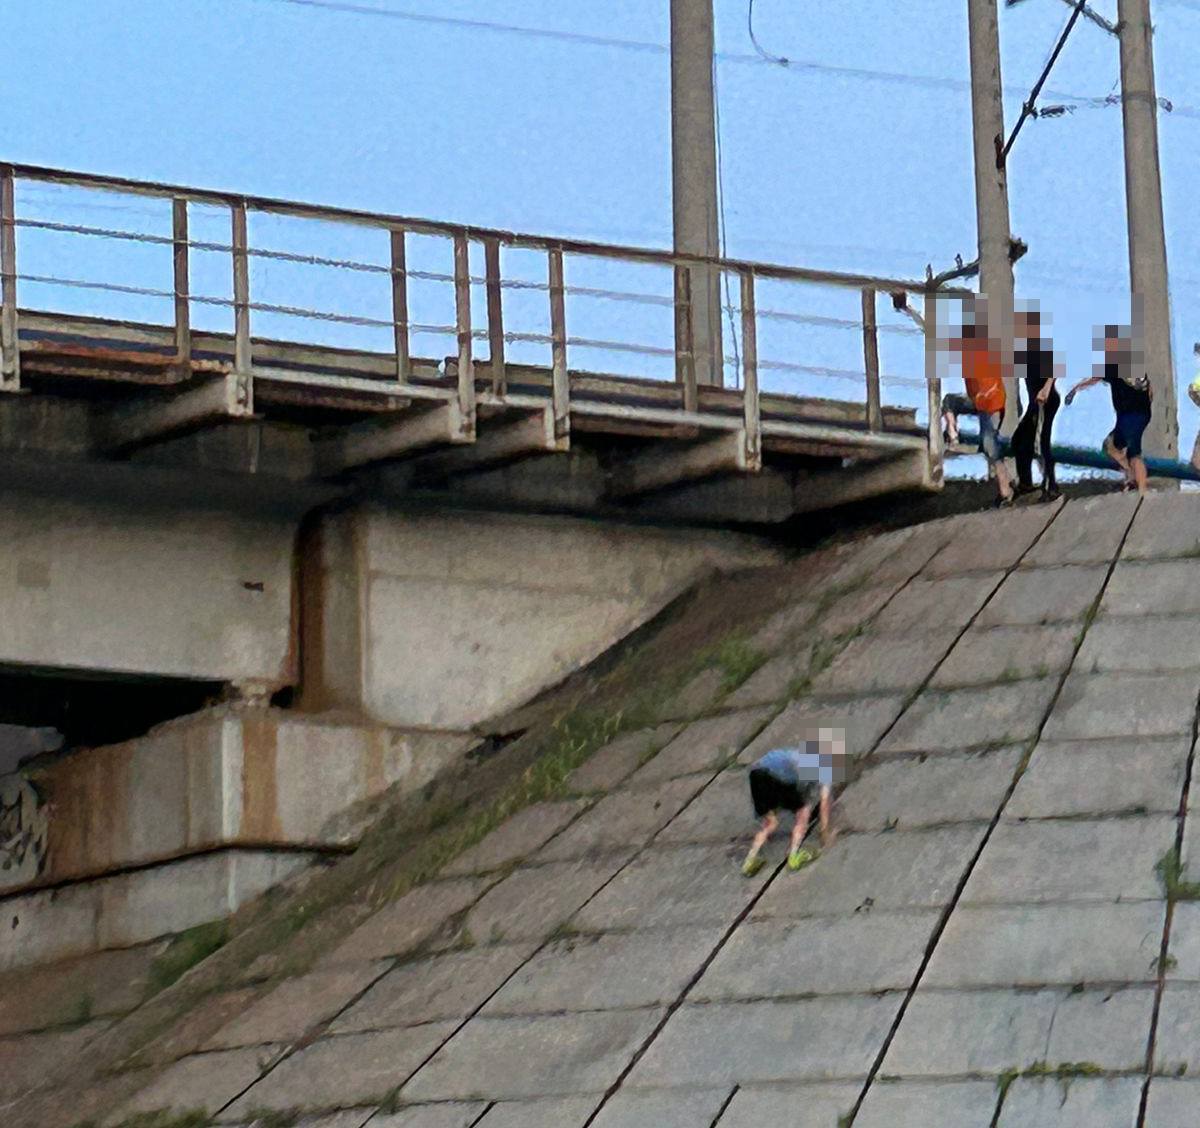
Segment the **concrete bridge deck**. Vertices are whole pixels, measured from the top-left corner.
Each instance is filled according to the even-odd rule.
[[[802,512],[895,490],[938,489],[942,480],[939,427],[917,422],[915,409],[882,404],[878,295],[924,290],[922,283],[592,244],[19,166],[0,166],[0,272],[3,276],[0,391],[33,394],[0,404],[0,453],[169,461],[194,470],[326,482],[371,480],[410,493],[456,494],[521,507],[646,514],[684,521],[776,522]],[[800,382],[856,373],[806,365],[803,356],[759,357],[763,325],[811,323],[862,331],[861,400],[762,391],[761,373],[776,368]],[[251,268],[276,264],[381,276],[391,287],[391,317],[285,305],[251,294]],[[19,188],[27,184],[80,189],[114,198],[151,199],[171,208],[171,234],[100,227],[23,210]],[[717,269],[737,289],[732,388],[698,383],[690,291],[693,270]],[[390,248],[388,263],[299,253],[250,242],[248,224],[262,216],[366,229]],[[568,333],[567,303],[577,295],[665,306],[675,323],[673,347],[618,340],[628,312],[602,318],[599,338]],[[861,323],[759,308],[755,287],[787,282],[861,295]],[[25,295],[35,289],[79,298],[79,293],[172,303],[170,324],[96,317],[34,307]],[[387,352],[269,338],[256,327],[265,317],[385,332],[393,343]],[[585,260],[616,268],[655,267],[674,278],[673,296],[569,286],[567,266]],[[87,239],[113,256],[119,273],[59,259],[53,276],[23,269],[26,241],[40,237]],[[424,325],[414,320],[409,288],[432,279],[454,289],[454,324]],[[671,367],[673,381],[591,371],[579,361],[587,350]],[[453,272],[439,276],[410,266],[411,241],[433,236],[453,244]],[[506,325],[506,302],[541,293],[550,332],[514,332]],[[228,298],[194,290],[197,259],[224,256],[233,285]],[[217,243],[189,237],[189,216],[214,207],[228,210],[230,237]],[[120,256],[131,247],[172,252],[170,284],[153,268],[128,266]],[[507,256],[533,252],[545,258],[546,282],[512,273]],[[456,342],[452,356],[413,355],[416,335],[441,333]],[[192,319],[212,306],[228,310],[234,324],[229,333],[196,330]],[[515,346],[544,345],[552,360],[544,366],[515,362],[505,354]],[[904,379],[919,384],[930,374],[928,403],[937,401],[936,365]],[[480,277],[471,265],[479,249],[486,265]]]
[[[220,1123],[248,1125],[285,1114],[312,1128],[505,1128],[739,1128],[777,1122],[805,1128],[1047,1128],[1182,1128],[1199,1107],[1200,918],[1194,898],[1198,825],[1190,808],[1200,688],[1200,501],[1185,494],[1140,501],[1119,496],[939,521],[812,558],[794,575],[780,609],[742,639],[759,664],[700,671],[642,727],[599,749],[555,794],[520,814],[402,899],[351,915],[339,908],[321,958],[302,976],[265,991],[248,966],[239,982],[214,982],[204,1004],[120,1071],[71,1096],[70,1115],[106,1115],[113,1124],[141,1110],[203,1108]],[[736,872],[749,827],[744,764],[807,725],[844,725],[865,770],[839,797],[839,841],[802,874],[787,873],[777,842],[767,871],[749,882]],[[85,1033],[47,1033],[39,1047],[100,1045],[123,1030],[98,1017]],[[14,1124],[58,1128],[67,1104],[18,1102]]]

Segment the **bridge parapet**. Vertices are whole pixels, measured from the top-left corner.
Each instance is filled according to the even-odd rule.
[[[879,318],[879,294],[926,293],[929,283],[604,244],[40,168],[0,165],[0,389],[88,399],[92,414],[87,446],[93,457],[121,458],[178,444],[179,436],[231,425],[305,428],[314,448],[295,473],[328,481],[401,461],[418,487],[469,491],[473,475],[546,454],[599,460],[603,478],[588,507],[694,513],[687,491],[698,482],[751,475],[776,502],[760,506],[760,519],[773,520],[887,489],[939,487],[942,459],[936,362],[911,324]],[[720,272],[732,331],[722,386],[698,384],[693,348],[691,278],[702,267]],[[148,208],[142,229],[77,221],[88,208]],[[893,341],[919,375],[891,377],[880,372],[880,337]],[[860,369],[807,362],[809,352],[842,362],[861,330]],[[448,356],[414,347],[429,337],[453,342]],[[714,521],[745,512],[741,504],[708,507]],[[830,313],[794,309],[798,290]],[[885,407],[882,386],[890,382],[905,403]],[[116,301],[122,317],[95,317],[97,305]],[[85,245],[101,255],[94,272],[86,269]]]

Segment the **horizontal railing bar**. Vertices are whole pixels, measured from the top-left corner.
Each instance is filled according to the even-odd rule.
[[[930,286],[924,281],[895,279],[754,262],[726,258],[537,235],[381,213],[377,213],[226,192],[20,164],[10,164],[14,174],[19,179],[153,197],[186,199],[190,202],[228,207],[241,204],[251,211],[386,229],[400,228],[416,234],[459,235],[472,240],[495,239],[508,246],[548,250],[557,248],[567,253],[660,264],[666,267],[678,265],[713,265],[729,270],[749,272],[760,278],[820,283],[855,289],[872,288],[885,291],[927,292]],[[972,293],[965,289],[944,287],[937,292],[949,296]]]

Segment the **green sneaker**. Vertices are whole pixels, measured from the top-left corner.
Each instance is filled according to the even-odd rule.
[[[765,864],[765,860],[761,855],[756,857],[746,859],[741,868],[742,875],[749,878],[754,876],[760,872]]]
[[[797,850],[789,854],[787,862],[788,869],[792,871],[797,871],[815,860],[817,854],[813,851],[802,847]]]

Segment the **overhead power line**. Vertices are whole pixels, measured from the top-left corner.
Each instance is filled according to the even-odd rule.
[[[258,0],[264,2],[316,10],[324,10],[356,16],[371,17],[534,38],[667,56],[670,45],[654,42],[498,22],[437,15],[354,3],[349,0]],[[970,81],[945,76],[923,75],[861,67],[853,67],[774,55],[764,52],[716,52],[715,57],[719,62],[768,66],[798,74],[816,74],[968,93]],[[1119,103],[1119,99],[1092,96],[1046,89],[1047,96],[1077,107],[1101,109]],[[1200,108],[1173,104],[1166,99],[1159,99],[1164,108],[1178,116],[1200,119]],[[1003,93],[1010,97],[1023,97],[1024,90],[1008,86]]]

